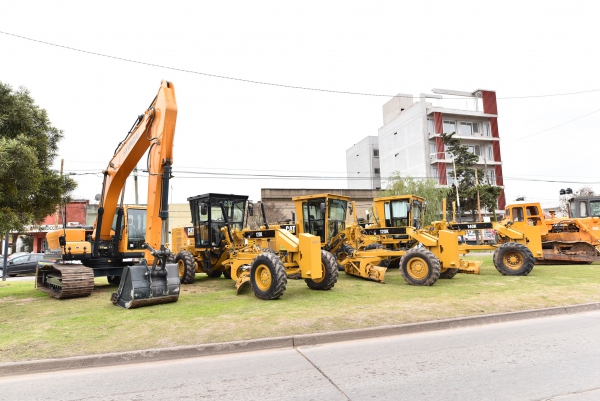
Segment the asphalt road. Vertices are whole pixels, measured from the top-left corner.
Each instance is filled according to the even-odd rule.
[[[5,400],[171,400],[179,399],[202,400],[433,400],[546,400],[579,401],[600,399],[600,311],[472,327],[328,344],[158,362],[33,374],[0,378],[0,399]]]

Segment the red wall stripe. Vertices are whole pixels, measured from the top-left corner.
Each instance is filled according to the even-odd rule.
[[[441,185],[447,185],[447,173],[446,166],[445,162],[437,162],[438,174],[438,183]],[[434,129],[436,134],[440,134],[444,132],[443,131],[442,114],[439,112],[434,112]],[[436,159],[445,159],[445,150],[443,141],[441,137],[436,137],[436,153],[437,151]]]

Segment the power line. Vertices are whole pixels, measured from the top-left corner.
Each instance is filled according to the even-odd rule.
[[[506,143],[507,144],[511,144],[518,141],[534,136],[538,135],[540,134],[554,129],[568,124],[596,113],[600,112],[600,109],[599,109],[592,112],[576,118],[568,121],[559,125],[549,128],[539,132],[522,137]]]
[[[224,76],[162,65],[124,58],[61,45],[27,37],[7,32],[0,31],[0,34],[6,35],[34,42],[78,52],[117,60],[132,63],[187,73],[210,77],[254,84],[278,87],[328,93],[378,97],[397,97],[417,99],[426,98],[421,96],[393,95],[331,90],[282,84],[252,80],[241,78]],[[591,90],[539,95],[516,96],[504,97],[497,97],[498,100],[535,98],[563,96],[595,92],[599,92],[600,88]],[[442,98],[445,100],[465,100],[464,96],[455,98]]]
[[[360,181],[378,179],[385,181],[389,181],[392,177],[383,177],[367,176],[363,177],[349,176],[326,176],[304,175],[289,175],[267,174],[234,173],[212,172],[201,172],[173,170],[173,179],[213,179],[254,180],[290,180],[323,181],[337,181],[341,180],[352,181]],[[582,184],[587,185],[600,184],[600,181],[585,181],[565,179],[553,179],[533,178],[530,176],[497,176],[496,180],[500,179],[508,181],[537,182],[548,183]],[[71,176],[90,175],[100,175],[101,171],[95,172],[76,172]],[[433,177],[421,176],[412,176],[409,178],[418,179],[434,179]],[[148,177],[148,174],[139,174],[138,177],[143,178]],[[180,174],[189,174],[187,175],[178,175]]]

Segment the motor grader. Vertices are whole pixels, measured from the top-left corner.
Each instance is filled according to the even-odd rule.
[[[379,198],[375,211],[381,206],[381,216],[388,218],[391,227],[368,226],[364,228],[356,221],[352,224],[346,224],[346,213],[351,203],[348,197],[329,194],[319,194],[292,198],[298,218],[295,229],[298,234],[308,232],[321,238],[321,246],[335,255],[339,264],[348,274],[383,282],[386,270],[393,258],[400,258],[400,270],[406,282],[412,285],[433,285],[443,272],[463,266],[477,271],[481,262],[472,262],[461,261],[458,249],[458,234],[448,230],[440,230],[434,236],[420,228],[421,210],[423,199],[416,196]],[[402,221],[396,208],[400,202],[404,202],[405,207]],[[414,207],[410,216],[412,203],[406,203],[410,200],[414,200]],[[352,205],[350,212],[354,210]],[[391,212],[386,214],[384,210]]]
[[[269,226],[265,219],[264,226],[257,230],[251,230],[243,227],[248,216],[253,214],[253,205],[247,203],[248,196],[209,193],[189,198],[193,227],[173,229],[173,251],[177,253],[175,260],[177,264],[181,282],[187,284],[192,283],[196,273],[204,272],[211,277],[223,276],[235,280],[238,294],[248,282],[256,297],[265,300],[277,299],[283,295],[287,284],[287,279],[304,279],[308,287],[314,290],[329,290],[336,284],[338,272],[335,258],[328,252],[321,249],[318,237],[308,234],[303,234],[297,237],[285,230],[275,226]]]

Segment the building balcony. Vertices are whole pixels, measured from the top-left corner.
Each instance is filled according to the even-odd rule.
[[[434,155],[429,155],[430,164],[441,163],[452,164],[452,155],[446,153],[446,158],[440,158]],[[484,157],[480,156],[478,161],[476,162],[475,166],[478,167],[501,165],[504,164],[500,161],[495,161],[487,159],[487,161]]]
[[[455,138],[460,139],[462,142],[463,140],[474,141],[487,142],[500,141],[500,138],[489,136],[484,135],[480,134],[476,135],[460,135],[456,134],[452,137]],[[440,134],[435,134],[429,133],[428,139],[435,139],[436,137],[440,137]]]
[[[456,116],[477,117],[490,118],[499,116],[497,114],[493,114],[485,113],[481,111],[468,110],[460,109],[456,109],[440,107],[432,107],[427,109],[426,114],[431,115],[436,112],[442,113],[442,115],[448,116],[452,115]]]

